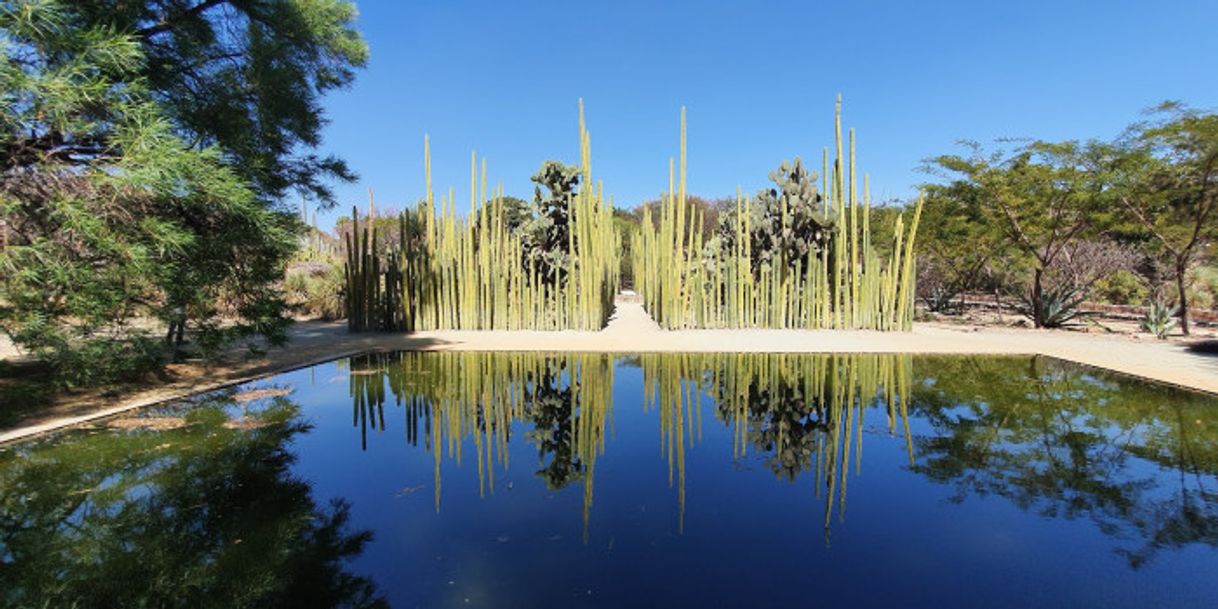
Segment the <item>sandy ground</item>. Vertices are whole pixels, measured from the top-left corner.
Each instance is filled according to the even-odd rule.
[[[636,301],[621,298],[616,312],[605,329],[597,332],[561,331],[440,331],[411,334],[348,334],[344,322],[305,322],[294,327],[290,344],[253,359],[234,355],[220,365],[173,365],[165,383],[116,397],[85,395],[61,399],[38,416],[0,434],[1,443],[160,402],[362,352],[378,350],[577,351],[610,352],[896,352],[950,354],[1041,354],[1119,371],[1177,385],[1218,393],[1218,341],[1208,341],[1207,345],[1126,336],[1023,329],[919,324],[909,333],[819,330],[703,330],[663,331]]]

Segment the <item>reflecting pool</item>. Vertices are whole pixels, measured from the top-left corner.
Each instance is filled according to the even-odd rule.
[[[397,353],[366,355],[324,364],[0,449],[0,607],[978,607],[1218,607],[1218,398],[1046,358],[882,355]]]

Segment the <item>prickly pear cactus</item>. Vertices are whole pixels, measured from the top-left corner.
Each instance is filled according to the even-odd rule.
[[[778,168],[769,174],[773,187],[759,191],[752,201],[750,222],[751,252],[754,272],[767,265],[783,268],[807,257],[810,252],[818,252],[829,245],[833,224],[823,213],[823,198],[816,186],[817,174],[808,170],[797,156],[793,161],[783,161]],[[726,249],[734,246],[736,217],[734,211],[721,216],[720,235],[721,241]]]
[[[580,180],[580,168],[548,159],[531,179],[536,184],[533,203],[532,218],[522,225],[522,234],[527,260],[531,260],[538,270],[542,280],[550,284],[558,283],[568,269],[570,238],[569,232],[570,206],[576,195]]]

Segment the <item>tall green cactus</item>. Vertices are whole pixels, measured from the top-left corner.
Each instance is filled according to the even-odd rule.
[[[647,308],[664,328],[719,328],[738,327],[909,330],[912,326],[914,283],[913,247],[922,206],[920,198],[908,229],[903,218],[898,219],[892,238],[894,243],[892,258],[884,261],[872,247],[869,182],[865,175],[862,198],[858,197],[854,131],[849,131],[849,158],[845,157],[839,96],[835,117],[835,156],[831,166],[827,149],[822,157],[821,189],[799,159],[784,163],[770,176],[777,186],[752,198],[738,196],[736,208],[723,215],[716,251],[706,253],[696,223],[684,224],[686,112],[681,115],[680,180],[670,161],[670,186],[656,217],[646,208],[637,246],[632,251],[636,282]]]
[[[612,206],[603,194],[603,186],[592,180],[590,137],[580,101],[580,165],[569,168],[559,163],[545,164],[537,181],[547,185],[563,206],[561,229],[543,233],[548,241],[540,245],[510,224],[501,186],[488,196],[486,162],[483,158],[480,175],[477,154],[471,153],[469,215],[458,216],[454,191],[442,196],[437,211],[431,181],[430,140],[424,138],[426,196],[416,208],[401,213],[398,219],[398,245],[388,248],[378,244],[374,228],[360,230],[358,218],[353,222],[353,233],[347,237],[347,303],[349,326],[353,331],[375,330],[404,331],[443,329],[600,329],[608,319],[620,281],[621,238],[612,222]]]

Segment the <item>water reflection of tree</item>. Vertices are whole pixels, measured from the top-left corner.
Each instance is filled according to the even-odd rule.
[[[189,412],[186,427],[169,431],[75,432],[68,442],[45,441],[9,454],[0,463],[0,597],[5,607],[385,607],[370,580],[344,571],[344,562],[360,553],[371,533],[348,531],[349,507],[341,501],[323,507],[314,504],[308,483],[291,475],[292,454],[285,448],[294,436],[308,429],[296,419],[297,407],[282,397],[234,427],[219,404],[209,403]]]
[[[1180,390],[1174,390],[1045,358],[938,358],[921,360],[914,409],[928,420],[936,433],[918,439],[916,471],[933,480],[956,487],[959,501],[973,494],[1002,496],[1022,509],[1050,517],[1091,519],[1105,534],[1130,542],[1119,550],[1135,568],[1150,560],[1157,551],[1197,543],[1218,547],[1218,405],[1212,398]]]

